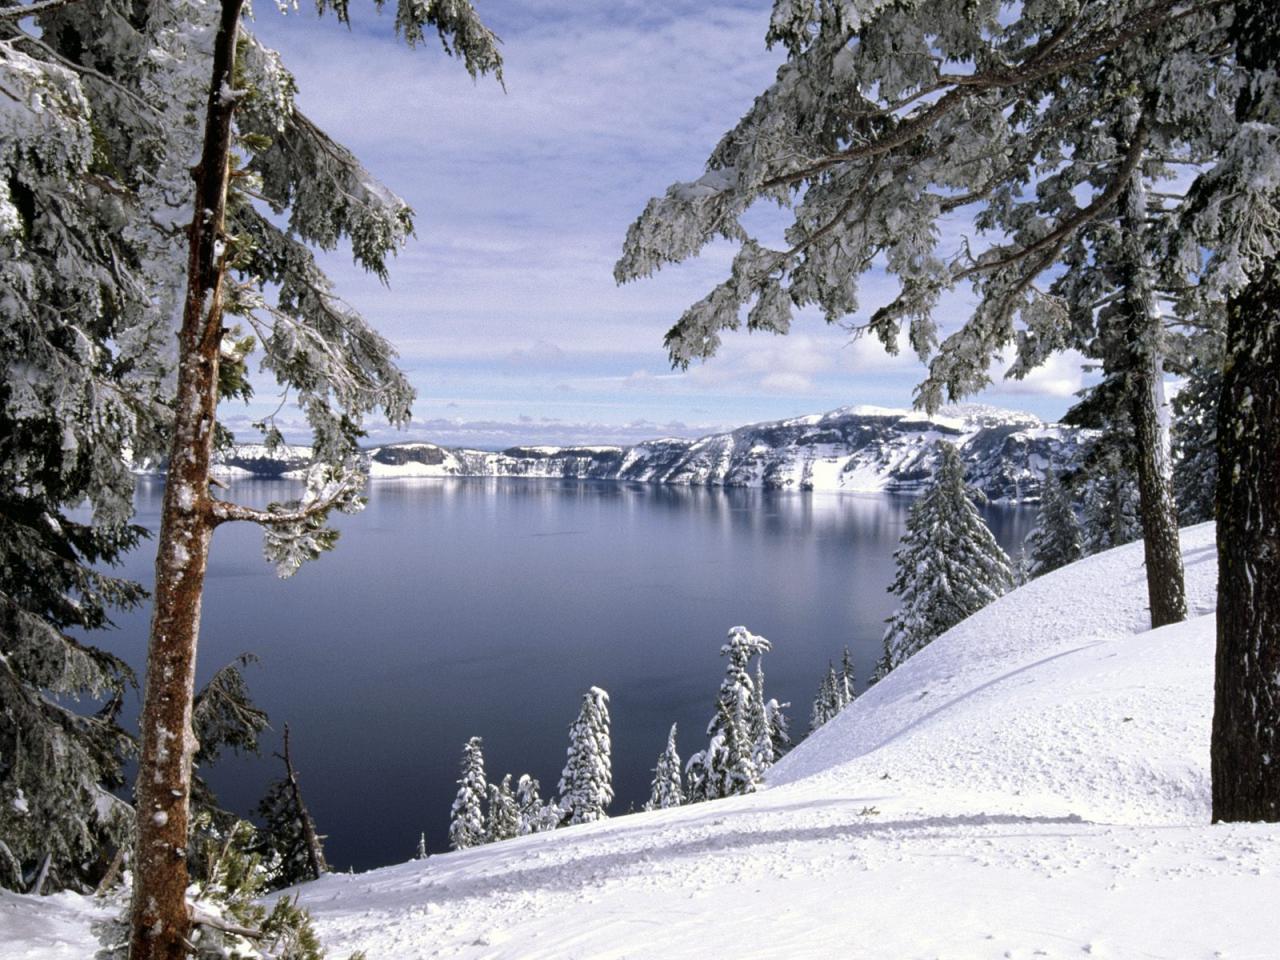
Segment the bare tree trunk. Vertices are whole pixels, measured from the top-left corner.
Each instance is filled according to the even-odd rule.
[[[185,897],[188,878],[186,859],[192,759],[197,747],[191,720],[201,602],[210,539],[215,525],[208,490],[218,396],[218,372],[222,325],[221,281],[225,267],[224,227],[231,135],[233,67],[242,0],[223,0],[215,45],[203,151],[193,175],[196,184],[188,269],[188,285],[180,337],[175,417],[156,562],[156,584],[140,727],[142,742],[136,792],[138,823],[130,954],[131,960],[177,960],[186,956],[191,920]]]
[[[314,822],[303,802],[295,770],[291,760],[289,727],[285,723],[283,732],[284,742],[284,753],[283,757],[286,767],[287,780],[293,802],[299,818],[307,851],[308,865],[313,879],[318,879],[328,872],[328,865],[325,859],[321,842],[315,828]]]
[[[1280,445],[1276,433],[1280,420],[1280,258],[1273,254],[1242,291],[1228,300],[1226,353],[1218,417],[1217,539],[1219,558],[1215,700],[1211,745],[1213,821],[1280,821],[1280,691],[1275,682],[1280,673]],[[1246,74],[1275,70],[1280,57],[1280,10],[1272,0],[1242,0],[1235,5],[1234,36],[1237,64]],[[1275,91],[1246,84],[1236,105],[1236,118],[1242,123],[1280,120]]]
[[[1184,576],[1173,491],[1163,390],[1164,333],[1152,281],[1153,272],[1145,242],[1148,203],[1140,168],[1131,175],[1119,198],[1122,239],[1121,282],[1123,286],[1125,323],[1125,385],[1134,435],[1139,494],[1139,506],[1152,628],[1187,619]]]

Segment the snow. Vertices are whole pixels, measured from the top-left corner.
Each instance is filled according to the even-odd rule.
[[[298,889],[333,957],[361,948],[379,957],[590,958],[959,958],[1268,958],[1275,955],[1280,874],[1280,827],[1261,824],[1209,825],[1208,742],[1211,711],[1216,563],[1212,524],[1182,531],[1191,621],[1154,631],[1147,629],[1141,547],[1137,543],[1071,564],[1003,597],[939,638],[848,707],[775,765],[756,794],[623,817],[497,843],[357,875],[333,875]],[[7,895],[0,903],[0,940],[32,960],[76,955],[42,937],[67,923],[58,904]]]

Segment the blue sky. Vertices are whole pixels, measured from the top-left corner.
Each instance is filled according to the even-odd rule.
[[[723,277],[733,250],[725,243],[708,249],[698,260],[619,288],[611,276],[628,224],[671,182],[699,177],[710,149],[772,79],[782,54],[763,45],[769,2],[478,1],[481,16],[504,41],[506,91],[489,78],[474,81],[433,43],[412,51],[393,37],[393,15],[353,3],[351,30],[306,9],[284,16],[262,3],[252,31],[280,53],[299,81],[299,105],[416,210],[418,234],[393,263],[389,288],[358,272],[341,253],[323,258],[341,293],[395,343],[418,394],[413,425],[403,435],[371,423],[373,439],[429,439],[444,443],[496,446],[519,442],[626,442],[668,434],[693,435],[748,422],[818,412],[853,403],[906,407],[922,370],[912,355],[887,356],[873,341],[851,342],[847,332],[804,314],[788,336],[731,334],[717,357],[682,374],[670,370],[661,339],[683,310]],[[1078,363],[1068,356],[1024,383],[1000,383],[976,399],[1057,418],[1081,383]],[[887,282],[874,274],[863,284],[868,308],[888,298]],[[956,299],[943,307],[944,329],[964,319],[966,303]],[[263,406],[272,392],[262,384]]]

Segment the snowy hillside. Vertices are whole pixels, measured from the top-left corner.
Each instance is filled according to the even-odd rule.
[[[769,787],[755,795],[569,828],[352,876],[333,876],[300,889],[335,957],[363,947],[371,957],[580,958],[1060,958],[1272,958],[1280,931],[1280,829],[1265,825],[1208,826],[1207,750],[1211,707],[1215,558],[1210,524],[1182,532],[1192,621],[1157,631],[1144,630],[1142,546],[1132,545],[1076,563],[1008,595],[940,638],[772,768]],[[77,957],[74,938],[61,949],[35,947],[39,935],[69,937],[69,902],[39,904],[10,896],[0,899],[0,938],[7,928],[17,958]]]
[[[825,414],[751,425],[693,440],[671,438],[648,441],[632,447],[600,446],[570,447],[524,446],[496,453],[443,447],[425,442],[406,442],[371,448],[366,452],[370,474],[373,478],[476,476],[620,480],[676,484],[865,492],[914,492],[933,471],[933,442],[941,438],[960,446],[969,480],[994,500],[1018,500],[1037,496],[1042,472],[1051,460],[1064,469],[1077,462],[1085,432],[1061,425],[1048,425],[1028,414],[975,405],[949,407],[935,415],[873,407],[848,407]],[[309,451],[304,447],[287,448],[273,457],[260,445],[244,445],[222,459],[222,475],[275,477],[303,469]]]

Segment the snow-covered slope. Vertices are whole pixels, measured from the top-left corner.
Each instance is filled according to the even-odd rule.
[[[994,500],[1018,500],[1037,496],[1043,471],[1051,461],[1065,469],[1076,463],[1087,432],[1060,425],[1048,425],[1028,414],[975,405],[948,407],[933,417],[911,411],[852,406],[825,414],[751,425],[694,440],[670,438],[648,441],[635,446],[515,447],[497,453],[443,447],[422,441],[372,447],[366,452],[370,475],[375,478],[478,476],[620,480],[680,484],[867,492],[914,492],[933,471],[933,441],[944,438],[960,447],[970,481]],[[293,474],[305,465],[308,449],[296,446],[273,457],[261,446],[247,445],[224,457],[220,468],[225,475],[274,477]]]
[[[1207,750],[1211,697],[1215,563],[1211,525],[1183,532],[1193,621],[1158,631],[1146,630],[1141,546],[1137,544],[1077,563],[1004,598],[938,640],[774,767],[768,789],[748,797],[623,818],[309,885],[301,894],[334,946],[390,957],[621,958],[858,957],[862,958],[1139,957],[1275,957],[1280,831],[1263,825],[1208,826]]]
[[[1280,941],[1280,828],[1267,825],[1209,826],[1207,751],[1211,707],[1215,557],[1210,524],[1182,531],[1193,620],[1156,631],[1146,630],[1141,546],[1136,544],[1073,564],[1008,595],[936,641],[784,758],[758,794],[576,827],[356,875],[333,876],[299,889],[336,958],[361,947],[372,957],[579,958],[1003,958],[1274,958]],[[0,899],[0,937],[15,917]],[[30,938],[35,920],[17,928]]]

